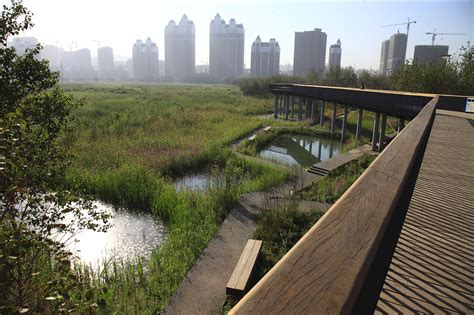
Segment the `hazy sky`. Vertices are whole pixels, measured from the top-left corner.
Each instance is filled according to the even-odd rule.
[[[184,12],[194,22],[196,29],[196,64],[207,64],[209,56],[209,24],[217,12],[228,22],[230,18],[235,18],[238,23],[243,23],[245,30],[245,62],[247,69],[250,64],[250,50],[253,40],[259,35],[265,42],[270,38],[276,38],[281,47],[281,64],[293,63],[294,32],[320,28],[327,33],[328,47],[340,38],[342,43],[342,66],[354,66],[358,68],[371,68],[378,69],[380,54],[381,42],[397,31],[406,32],[406,26],[380,27],[389,24],[404,23],[408,17],[418,22],[411,25],[408,43],[407,58],[413,58],[414,44],[431,44],[431,36],[424,34],[436,28],[440,32],[467,33],[462,36],[439,36],[436,43],[450,45],[450,53],[458,52],[460,46],[469,41],[473,42],[474,24],[474,0],[458,2],[452,1],[427,2],[423,1],[400,1],[396,2],[376,1],[332,1],[246,0],[241,1],[225,0],[214,1],[152,0],[24,0],[24,4],[34,13],[35,28],[21,35],[37,37],[42,44],[54,44],[67,48],[76,46],[70,42],[76,41],[78,48],[87,47],[92,50],[92,56],[96,55],[97,43],[91,40],[99,40],[101,45],[112,46],[117,60],[123,60],[130,57],[133,43],[137,39],[149,37],[158,44],[160,59],[164,59],[164,28],[171,18],[178,22]],[[10,2],[5,0],[0,0],[1,5]]]

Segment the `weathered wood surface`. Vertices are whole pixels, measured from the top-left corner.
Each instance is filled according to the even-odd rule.
[[[396,91],[351,88],[295,84],[270,84],[270,91],[276,94],[287,94],[297,96],[314,98],[335,103],[385,114],[389,116],[405,119],[413,119],[421,110],[435,95],[433,94]],[[465,103],[468,96],[450,95],[439,95],[438,108],[451,110],[464,111]]]
[[[384,233],[421,145],[424,134],[428,132],[438,98],[436,97],[429,102],[415,119],[397,136],[364,173],[328,211],[239,303],[231,310],[230,314],[238,314],[263,313],[267,314],[286,313],[314,313],[329,314],[350,312],[359,293]]]
[[[250,283],[252,274],[255,268],[257,260],[262,244],[262,240],[257,240],[249,239],[229,280],[226,287],[226,292],[228,295],[241,296],[248,290]]]
[[[452,112],[437,111],[417,180],[404,223],[376,309],[376,313],[389,314],[395,313],[440,314],[474,314],[474,141],[474,128],[471,124],[474,115],[470,115]]]

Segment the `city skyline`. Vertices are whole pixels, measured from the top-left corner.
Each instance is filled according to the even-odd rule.
[[[467,33],[463,36],[439,37],[437,43],[450,46],[450,53],[455,53],[473,37],[473,23],[471,17],[474,13],[473,1],[451,3],[445,2],[430,3],[424,2],[407,2],[397,3],[352,1],[331,3],[306,1],[293,3],[286,1],[271,2],[267,1],[242,2],[230,1],[202,1],[198,3],[187,1],[170,2],[162,1],[158,4],[148,4],[141,0],[137,0],[133,7],[105,1],[88,6],[89,0],[65,4],[57,0],[40,1],[36,0],[25,0],[24,4],[35,14],[33,20],[36,26],[30,31],[19,34],[19,36],[34,36],[43,44],[57,45],[67,49],[76,48],[89,48],[96,59],[97,45],[113,47],[116,60],[123,61],[131,57],[132,53],[131,47],[136,39],[149,37],[156,42],[161,56],[164,56],[164,40],[163,31],[169,20],[185,14],[191,16],[196,26],[196,65],[209,64],[209,23],[217,12],[228,19],[234,18],[245,25],[246,30],[244,63],[246,68],[250,68],[250,50],[253,40],[259,35],[263,38],[278,38],[281,50],[280,64],[293,64],[294,33],[319,28],[326,31],[328,43],[334,43],[339,37],[345,46],[341,67],[353,66],[357,68],[378,69],[381,42],[398,31],[405,32],[405,26],[381,28],[382,25],[402,23],[409,17],[418,23],[411,26],[406,58],[412,59],[415,45],[430,44],[430,36],[425,33],[434,29],[443,32],[456,32]],[[100,13],[113,5],[114,13],[105,17]],[[330,52],[326,51],[326,62]],[[83,16],[88,16],[86,24]],[[2,5],[9,2],[2,0]]]

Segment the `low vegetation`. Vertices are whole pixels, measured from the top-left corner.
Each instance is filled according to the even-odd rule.
[[[355,160],[350,162],[343,166],[332,171],[326,176],[315,182],[300,193],[301,198],[305,200],[310,200],[329,203],[333,203],[347,190],[372,162],[375,158],[375,155],[366,154]]]

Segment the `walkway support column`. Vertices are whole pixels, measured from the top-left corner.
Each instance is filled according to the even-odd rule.
[[[311,122],[313,123],[315,122],[316,112],[316,101],[317,100],[313,99],[311,101]]]
[[[323,126],[324,118],[325,106],[325,102],[323,99],[321,107],[320,120],[320,125],[321,127]]]
[[[283,93],[280,97],[280,107],[279,111],[280,115],[283,114],[283,107],[284,97]]]
[[[305,107],[305,119],[309,119],[311,116],[311,107],[312,99],[310,98],[306,98]]]
[[[335,130],[336,114],[336,108],[337,104],[335,102],[333,105],[332,119],[331,124],[331,135],[334,135]]]
[[[379,144],[378,151],[381,152],[384,148],[385,133],[386,127],[387,116],[384,114],[382,114],[382,118],[380,131]]]
[[[275,94],[275,103],[274,114],[274,118],[278,118],[278,114],[279,110],[278,106],[279,104],[278,105],[279,101],[279,95],[277,94]]]
[[[379,130],[379,119],[380,115],[379,113],[375,113],[374,124],[373,128],[372,143],[372,151],[376,151],[377,147],[378,134]]]
[[[360,109],[358,111],[358,117],[356,131],[356,141],[359,142],[360,142],[361,138],[361,133],[363,117],[363,111],[364,110]]]
[[[293,120],[294,116],[294,97],[293,94],[290,98],[291,108],[291,117]]]
[[[302,108],[303,98],[301,97],[299,97],[298,108],[298,120],[301,121],[302,119]]]
[[[346,141],[345,140],[346,131],[347,123],[348,109],[345,105],[344,110],[342,125],[341,139],[341,143],[342,142]]]
[[[284,103],[285,111],[285,119],[288,120],[289,112],[289,95],[285,95],[285,105]]]

